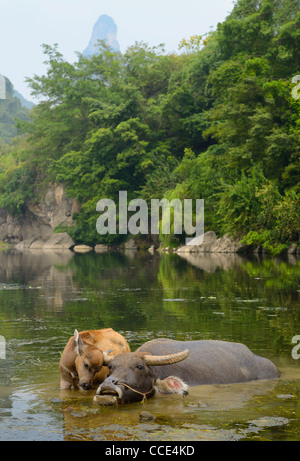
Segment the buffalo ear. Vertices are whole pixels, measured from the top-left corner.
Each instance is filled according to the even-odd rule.
[[[75,346],[75,351],[77,355],[81,355],[83,353],[84,347],[84,343],[79,334],[76,328],[74,332]]]
[[[157,378],[155,385],[155,390],[160,393],[165,394],[171,394],[188,395],[188,386],[184,381],[177,377],[173,376],[170,376],[162,380],[158,379]]]

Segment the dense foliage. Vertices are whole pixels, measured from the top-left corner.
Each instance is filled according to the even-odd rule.
[[[33,92],[41,101],[31,113],[32,121],[19,124],[28,137],[12,147],[16,164],[0,176],[0,205],[15,211],[22,210],[28,197],[48,183],[56,181],[67,185],[68,194],[82,202],[81,211],[74,218],[77,224],[69,231],[76,242],[91,244],[106,240],[96,232],[96,204],[102,197],[117,200],[119,190],[128,190],[128,199],[140,197],[148,201],[152,198],[205,198],[205,228],[243,238],[247,243],[277,251],[300,239],[300,158],[299,154],[300,120],[300,99],[294,98],[292,78],[300,73],[300,0],[239,0],[225,21],[211,34],[182,41],[180,54],[166,54],[162,45],[152,48],[142,43],[130,47],[124,54],[111,52],[103,43],[100,54],[88,58],[78,55],[78,62],[71,64],[65,60],[56,47],[44,46],[48,59],[48,73],[28,80]],[[161,236],[164,243],[174,243]]]

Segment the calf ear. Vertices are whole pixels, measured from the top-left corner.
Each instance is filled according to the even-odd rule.
[[[155,386],[154,386],[156,391],[163,394],[171,394],[188,395],[188,385],[178,377],[171,376],[162,380],[158,379],[156,381]]]
[[[77,355],[81,355],[83,353],[84,347],[84,343],[79,334],[76,328],[74,332],[75,346],[75,351]]]
[[[104,357],[103,361],[103,365],[106,365],[106,367],[109,363],[114,357],[115,356],[109,356],[110,353],[114,351],[114,349],[111,349],[107,351],[103,351],[103,357]]]

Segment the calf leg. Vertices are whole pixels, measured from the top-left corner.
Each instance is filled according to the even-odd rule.
[[[71,387],[75,384],[71,376],[63,372],[61,372],[60,383],[60,389],[64,390],[65,389],[71,389]]]

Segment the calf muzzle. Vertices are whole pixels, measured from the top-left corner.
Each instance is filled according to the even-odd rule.
[[[92,388],[92,384],[90,383],[86,383],[80,384],[79,382],[79,387],[86,391],[91,390]]]

